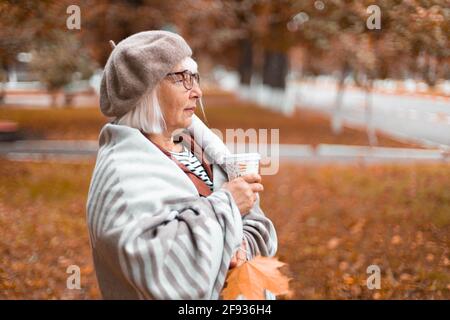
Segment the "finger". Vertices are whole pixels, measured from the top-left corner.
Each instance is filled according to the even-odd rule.
[[[236,256],[237,255],[234,255],[231,260],[230,263],[229,268],[233,268],[237,266],[238,262],[238,260]]]
[[[253,183],[249,185],[251,186],[250,187],[253,192],[260,192],[264,191],[264,188],[262,184],[258,183]]]
[[[231,182],[235,185],[239,185],[244,184],[247,182],[242,178],[244,177],[241,176],[237,177],[230,181]]]
[[[243,175],[242,178],[248,183],[260,183],[261,181],[262,180],[260,175],[258,174],[249,174],[247,175]]]
[[[237,254],[237,260],[240,261],[245,261],[246,259],[246,253],[244,251],[240,250],[239,250]]]
[[[245,263],[245,260],[238,260],[238,261],[235,267],[239,267]]]

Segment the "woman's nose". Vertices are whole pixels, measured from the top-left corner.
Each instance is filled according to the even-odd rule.
[[[195,80],[190,95],[191,98],[201,98],[202,96],[202,92],[199,85]]]

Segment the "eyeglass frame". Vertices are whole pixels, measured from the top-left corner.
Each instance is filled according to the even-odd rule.
[[[194,80],[198,83],[196,84],[200,84],[200,77],[199,73],[193,73],[188,70],[184,70],[182,71],[169,73],[165,76],[167,77],[175,75],[182,75],[183,79],[179,81],[183,81],[183,86],[184,86],[186,90],[190,90],[193,88],[194,84]],[[191,82],[191,86],[189,87],[185,84],[187,84],[188,75],[190,79],[194,79]]]

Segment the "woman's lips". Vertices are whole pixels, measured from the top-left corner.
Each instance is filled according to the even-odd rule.
[[[197,107],[188,107],[190,108],[186,108],[183,110],[194,113],[196,108]]]

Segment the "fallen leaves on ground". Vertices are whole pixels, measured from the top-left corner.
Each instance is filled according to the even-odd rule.
[[[450,299],[450,210],[449,165],[441,164],[315,166],[281,163],[280,170],[275,176],[263,176],[264,191],[261,195],[261,206],[264,212],[274,223],[278,236],[278,248],[277,257],[289,266],[290,287],[294,299]],[[99,299],[100,295],[93,266],[85,217],[86,198],[94,163],[80,164],[68,164],[52,162],[19,162],[0,160],[0,299]],[[67,269],[69,265],[79,265],[81,272],[81,290],[66,289]],[[367,266],[378,265],[381,271],[381,290],[367,289]]]

